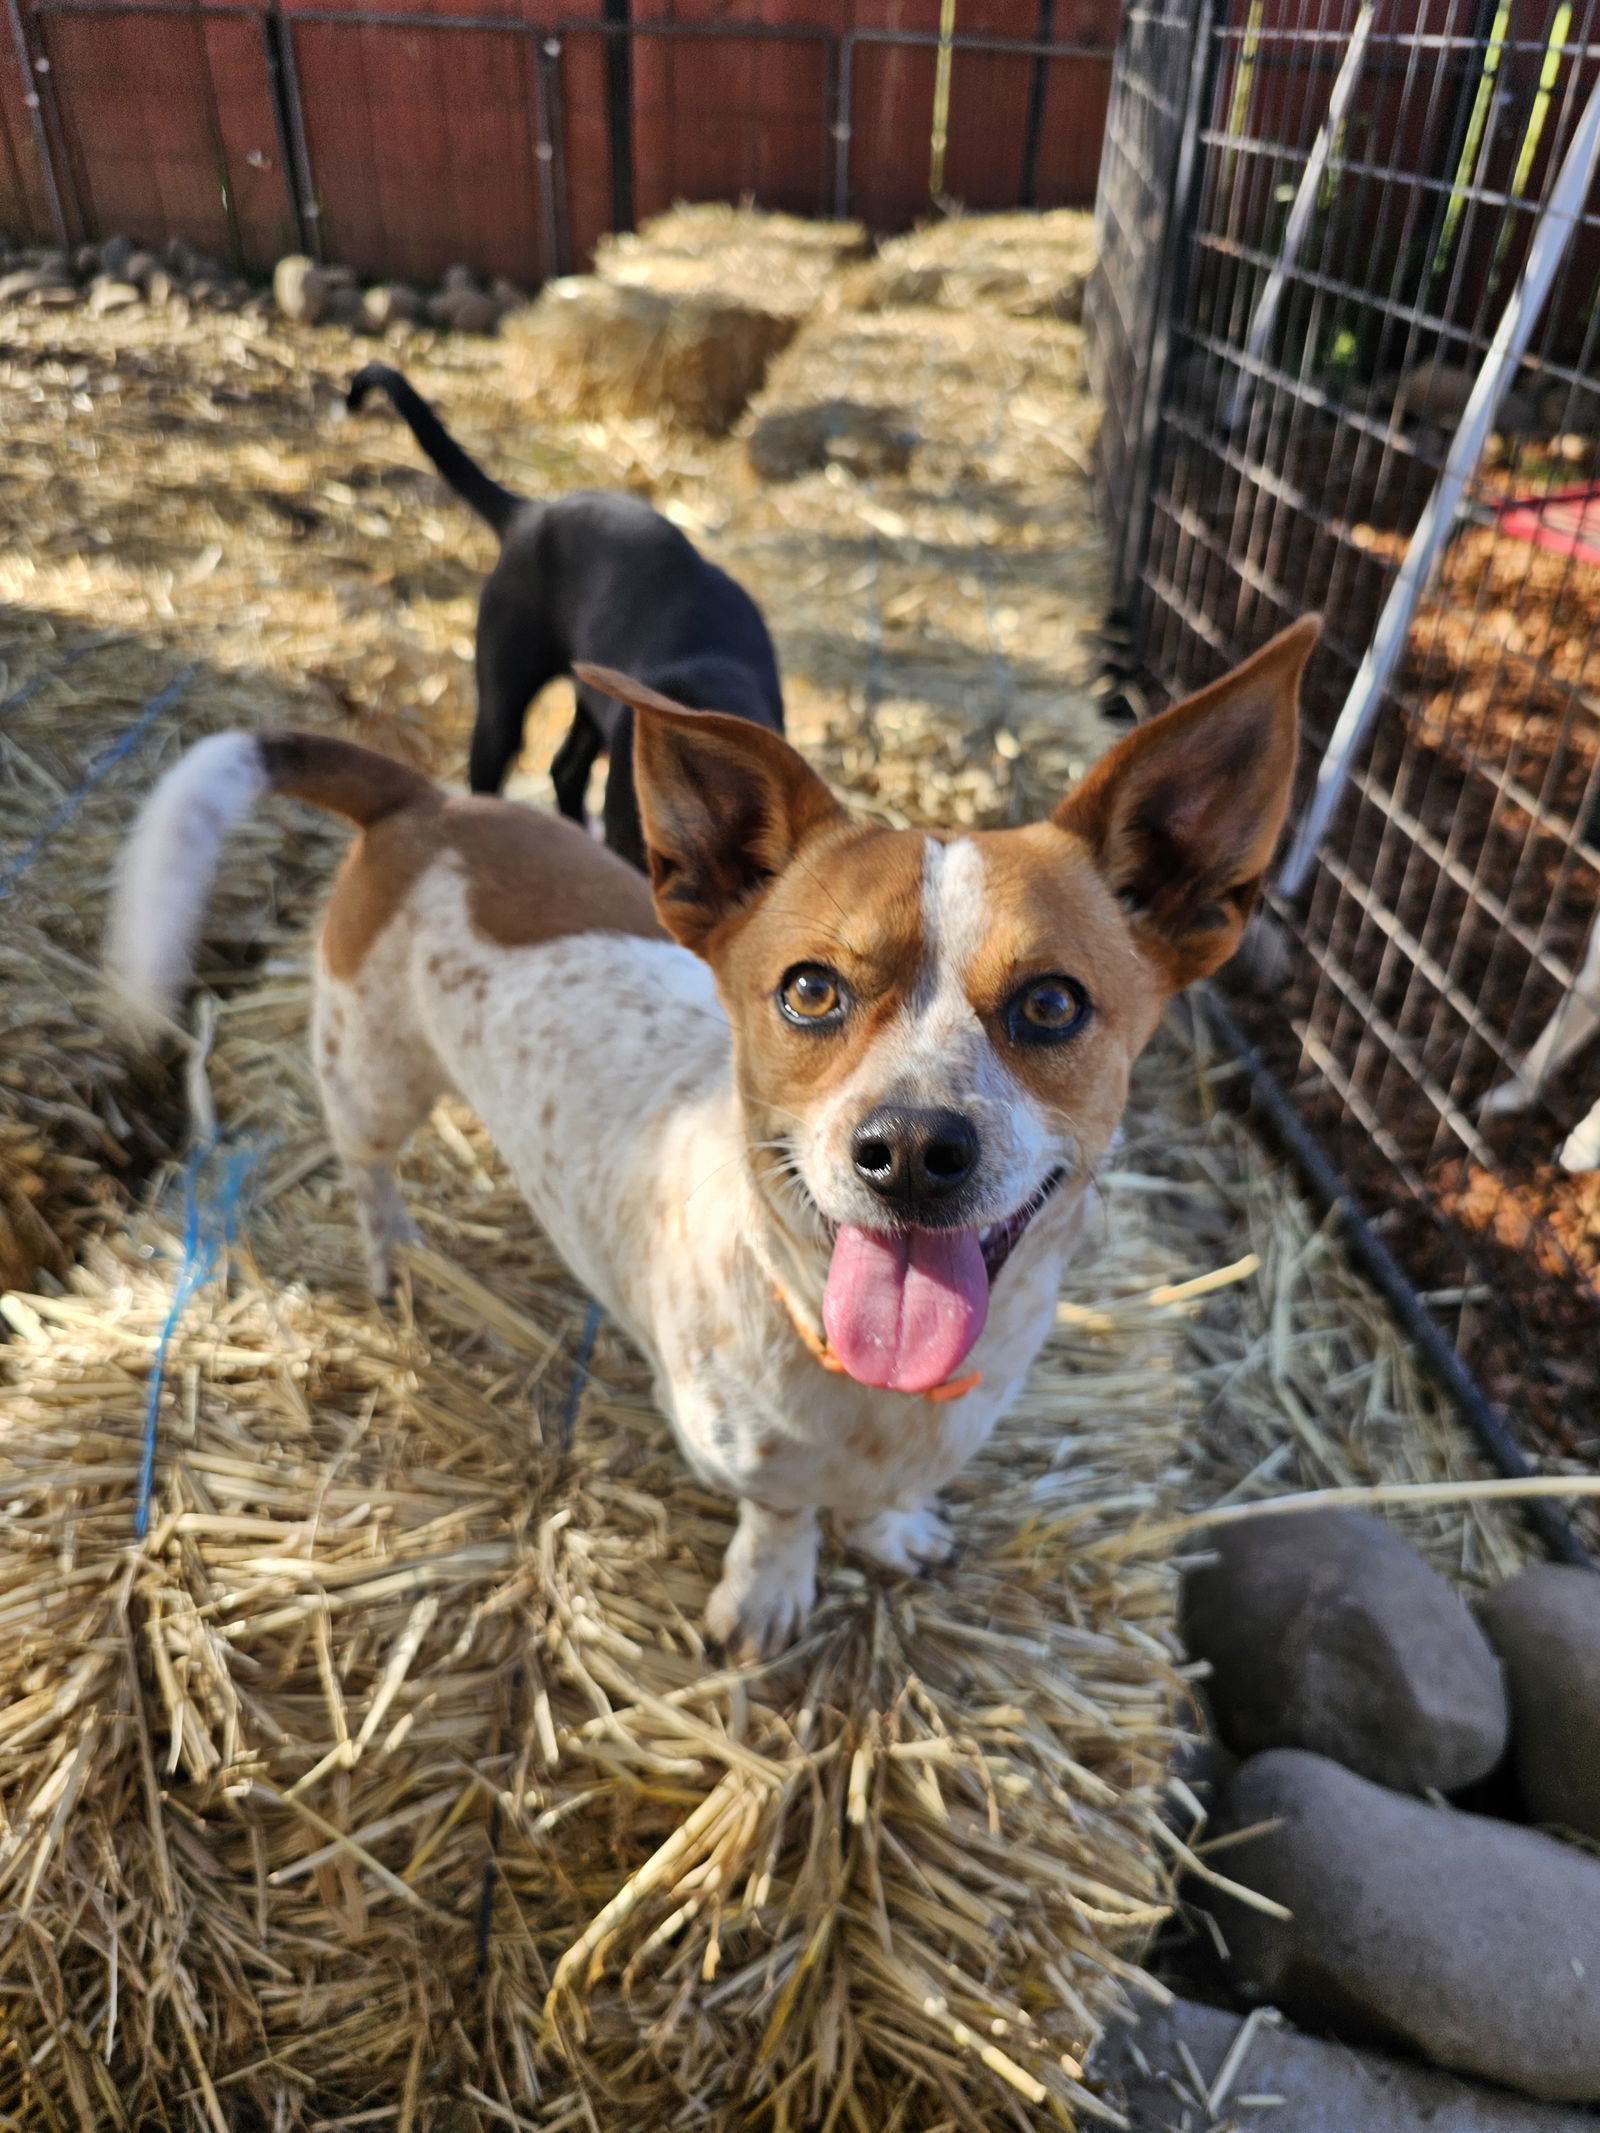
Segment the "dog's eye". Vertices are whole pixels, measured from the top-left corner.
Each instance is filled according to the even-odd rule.
[[[778,998],[781,1011],[791,1022],[813,1026],[837,1022],[842,1016],[846,1000],[842,983],[835,973],[820,964],[802,964],[791,969],[781,981]]]
[[[1086,990],[1074,979],[1057,974],[1030,981],[1013,998],[1005,1012],[1010,1037],[1018,1043],[1057,1043],[1077,1034],[1092,1012]]]

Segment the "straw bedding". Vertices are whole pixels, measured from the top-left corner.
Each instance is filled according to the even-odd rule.
[[[1460,1453],[1380,1315],[1225,1112],[1181,1033],[1163,1041],[1140,1088],[1099,1231],[1024,1400],[953,1496],[964,1554],[949,1574],[900,1584],[833,1557],[805,1644],[761,1673],[719,1672],[697,1631],[730,1510],[686,1481],[633,1358],[563,1276],[469,1116],[444,1107],[407,1157],[403,1184],[427,1236],[388,1315],[363,1296],[304,1056],[306,929],[340,840],[319,818],[271,808],[232,847],[202,956],[204,1069],[127,1062],[99,1033],[91,958],[106,865],[134,798],[181,743],[222,724],[320,723],[454,770],[465,743],[472,598],[489,546],[388,425],[338,426],[329,413],[359,343],[255,322],[40,319],[19,322],[0,379],[25,484],[1,490],[0,869],[73,805],[7,889],[0,935],[0,1156],[12,1253],[0,1395],[0,2111],[28,2127],[898,2127],[1046,2125],[1094,2118],[1080,2063],[1106,2007],[1134,1985],[1175,1853],[1159,1812],[1180,1696],[1163,1514],[1229,1489],[1460,1470]],[[501,350],[412,335],[398,357],[499,475],[528,490],[606,481],[642,487],[758,591],[778,628],[796,734],[839,785],[887,816],[994,822],[1035,807],[1104,741],[1089,687],[1099,573],[1074,460],[1090,421],[1073,325],[1053,319],[980,320],[927,308],[815,319],[778,365],[772,389],[905,399],[923,442],[907,476],[853,482],[838,468],[762,491],[741,453],[642,419],[562,423],[518,400]],[[1519,1546],[1511,1526],[1437,1514],[1425,1537],[1467,1578]],[[149,1533],[133,1534],[150,1374],[185,1266],[199,1273],[165,1350]],[[172,1153],[214,1112],[226,1139],[204,1163],[190,1238]],[[562,724],[559,690],[532,723],[524,784],[533,793]],[[73,795],[141,715],[140,743]]]
[[[1134,1302],[1111,1331],[1064,1323],[1016,1416],[955,1494],[966,1554],[948,1579],[898,1586],[836,1560],[812,1634],[786,1665],[734,1678],[713,1668],[695,1626],[729,1532],[728,1507],[685,1480],[635,1360],[603,1333],[562,1452],[582,1298],[566,1283],[468,1116],[447,1112],[408,1160],[406,1186],[430,1239],[391,1318],[360,1296],[301,1047],[305,979],[296,969],[224,1000],[209,1068],[219,1107],[259,1152],[246,1249],[193,1303],[167,1356],[159,1477],[147,1544],[134,1547],[129,1521],[150,1359],[172,1296],[178,1237],[153,1213],[91,1248],[62,1295],[9,1296],[3,1423],[5,1690],[0,1736],[5,1973],[16,1987],[0,2109],[103,2112],[109,2088],[131,2123],[183,2092],[189,2122],[302,2124],[384,2105],[420,2126],[474,2091],[538,2124],[743,2123],[759,2096],[775,2125],[977,2124],[1082,2097],[1076,2069],[1162,1903],[1156,1816],[1171,1724],[1170,1568],[1125,1551],[1129,1521],[1167,1502],[1187,1409],[1173,1312]],[[1094,1266],[1068,1296],[1080,1315],[1176,1271],[1133,1206],[1113,1214]]]

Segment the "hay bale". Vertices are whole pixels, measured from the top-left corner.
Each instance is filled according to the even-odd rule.
[[[638,232],[603,237],[595,251],[595,273],[620,285],[669,286],[665,277],[694,270],[701,286],[710,286],[781,313],[802,317],[813,308],[839,267],[866,257],[872,244],[863,226],[853,222],[822,223],[718,203],[681,205],[645,223]]]
[[[1165,1898],[1158,1816],[1174,1706],[1171,1572],[1136,1539],[1140,1515],[1162,1511],[1196,1402],[1178,1370],[1177,1325],[1144,1299],[1174,1268],[1132,1208],[1113,1210],[1109,1237],[1013,1416],[956,1492],[964,1561],[941,1579],[904,1584],[835,1559],[811,1633],[783,1662],[746,1673],[712,1667],[696,1626],[730,1530],[730,1507],[691,1482],[650,1404],[642,1363],[603,1329],[568,1454],[559,1449],[584,1307],[467,1114],[447,1109],[410,1156],[409,1196],[440,1249],[413,1254],[399,1312],[385,1318],[353,1286],[350,1222],[333,1183],[304,1055],[305,974],[277,975],[222,1005],[211,1069],[220,1100],[259,1137],[248,1255],[194,1297],[168,1353],[150,1536],[133,1546],[131,1521],[149,1369],[171,1301],[180,1230],[156,1212],[91,1250],[64,1293],[6,1297],[12,1343],[0,1353],[0,1600],[0,1899],[15,1924],[0,1956],[16,2049],[0,2058],[0,2111],[136,2123],[184,2090],[194,2123],[303,2125],[366,2110],[441,2129],[481,2096],[540,2125],[744,2127],[758,2097],[798,2126],[840,2100],[838,2125],[1071,2121],[1085,2048],[1130,1981]]]
[[[533,306],[510,321],[510,337],[529,365],[538,394],[556,411],[587,416],[652,416],[712,435],[725,434],[763,381],[768,366],[816,304],[841,258],[854,255],[865,240],[856,225],[807,225],[792,217],[714,206],[676,209],[635,233],[605,239],[597,250],[595,274],[550,283]]]
[[[571,277],[547,284],[536,304],[510,322],[508,334],[528,362],[539,398],[555,412],[586,416],[651,416],[716,436],[727,432],[759,385],[773,356],[793,338],[796,320],[706,288],[665,289],[617,284],[594,277]]]
[[[877,312],[927,307],[956,311],[996,311],[1011,317],[1081,320],[1085,289],[1095,258],[1093,215],[1084,211],[1058,210],[1036,216],[957,216],[889,243],[873,261],[842,277],[835,300],[843,307]]]

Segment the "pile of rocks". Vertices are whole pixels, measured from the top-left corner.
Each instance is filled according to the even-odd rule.
[[[351,268],[321,265],[300,254],[278,261],[270,291],[236,275],[180,238],[148,248],[121,234],[75,250],[15,246],[0,234],[0,306],[23,305],[36,309],[83,308],[96,317],[141,308],[184,316],[197,309],[343,326],[378,333],[422,323],[448,332],[493,333],[507,312],[527,301],[523,291],[502,278],[485,287],[466,265],[449,268],[438,291],[428,295],[400,281],[383,282],[364,288]]]
[[[249,282],[233,276],[221,264],[178,238],[158,248],[144,248],[122,235],[75,249],[17,247],[0,238],[0,307],[23,304],[40,309],[84,307],[97,316],[143,305],[159,310],[179,305],[195,308],[266,313],[272,309],[270,297]]]
[[[528,301],[524,293],[512,282],[499,277],[486,289],[467,265],[448,267],[438,292],[427,296],[405,281],[381,281],[363,289],[351,268],[319,265],[303,254],[281,258],[274,271],[273,298],[279,315],[299,323],[337,325],[375,333],[423,322],[442,330],[481,334],[496,333],[504,315]]]
[[[1401,2044],[1444,2066],[1550,2100],[1600,2101],[1600,1858],[1585,1846],[1600,1842],[1600,1578],[1583,1568],[1533,1567],[1492,1593],[1475,1616],[1419,1554],[1373,1517],[1333,1512],[1248,1521],[1219,1531],[1210,1559],[1187,1577],[1183,1624],[1191,1655],[1208,1663],[1206,1691],[1223,1756],[1209,1834],[1215,1868],[1268,1905],[1264,1909],[1205,1886],[1193,1895],[1211,1914],[1232,1986],[1246,2004],[1270,2003],[1306,2026],[1356,2042]]]

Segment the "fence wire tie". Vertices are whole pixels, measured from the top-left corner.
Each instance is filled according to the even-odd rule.
[[[266,1155],[270,1142],[252,1139],[227,1146],[215,1135],[195,1145],[183,1169],[184,1227],[178,1270],[170,1303],[159,1334],[148,1383],[141,1454],[133,1521],[135,1538],[141,1542],[147,1537],[159,1428],[159,1416],[170,1350],[187,1304],[211,1276],[233,1238],[251,1176]],[[220,1158],[220,1176],[213,1180],[209,1175],[215,1158]]]
[[[588,1306],[575,1363],[567,1400],[560,1425],[559,1444],[563,1452],[571,1449],[583,1391],[602,1314],[600,1305],[592,1299]]]

